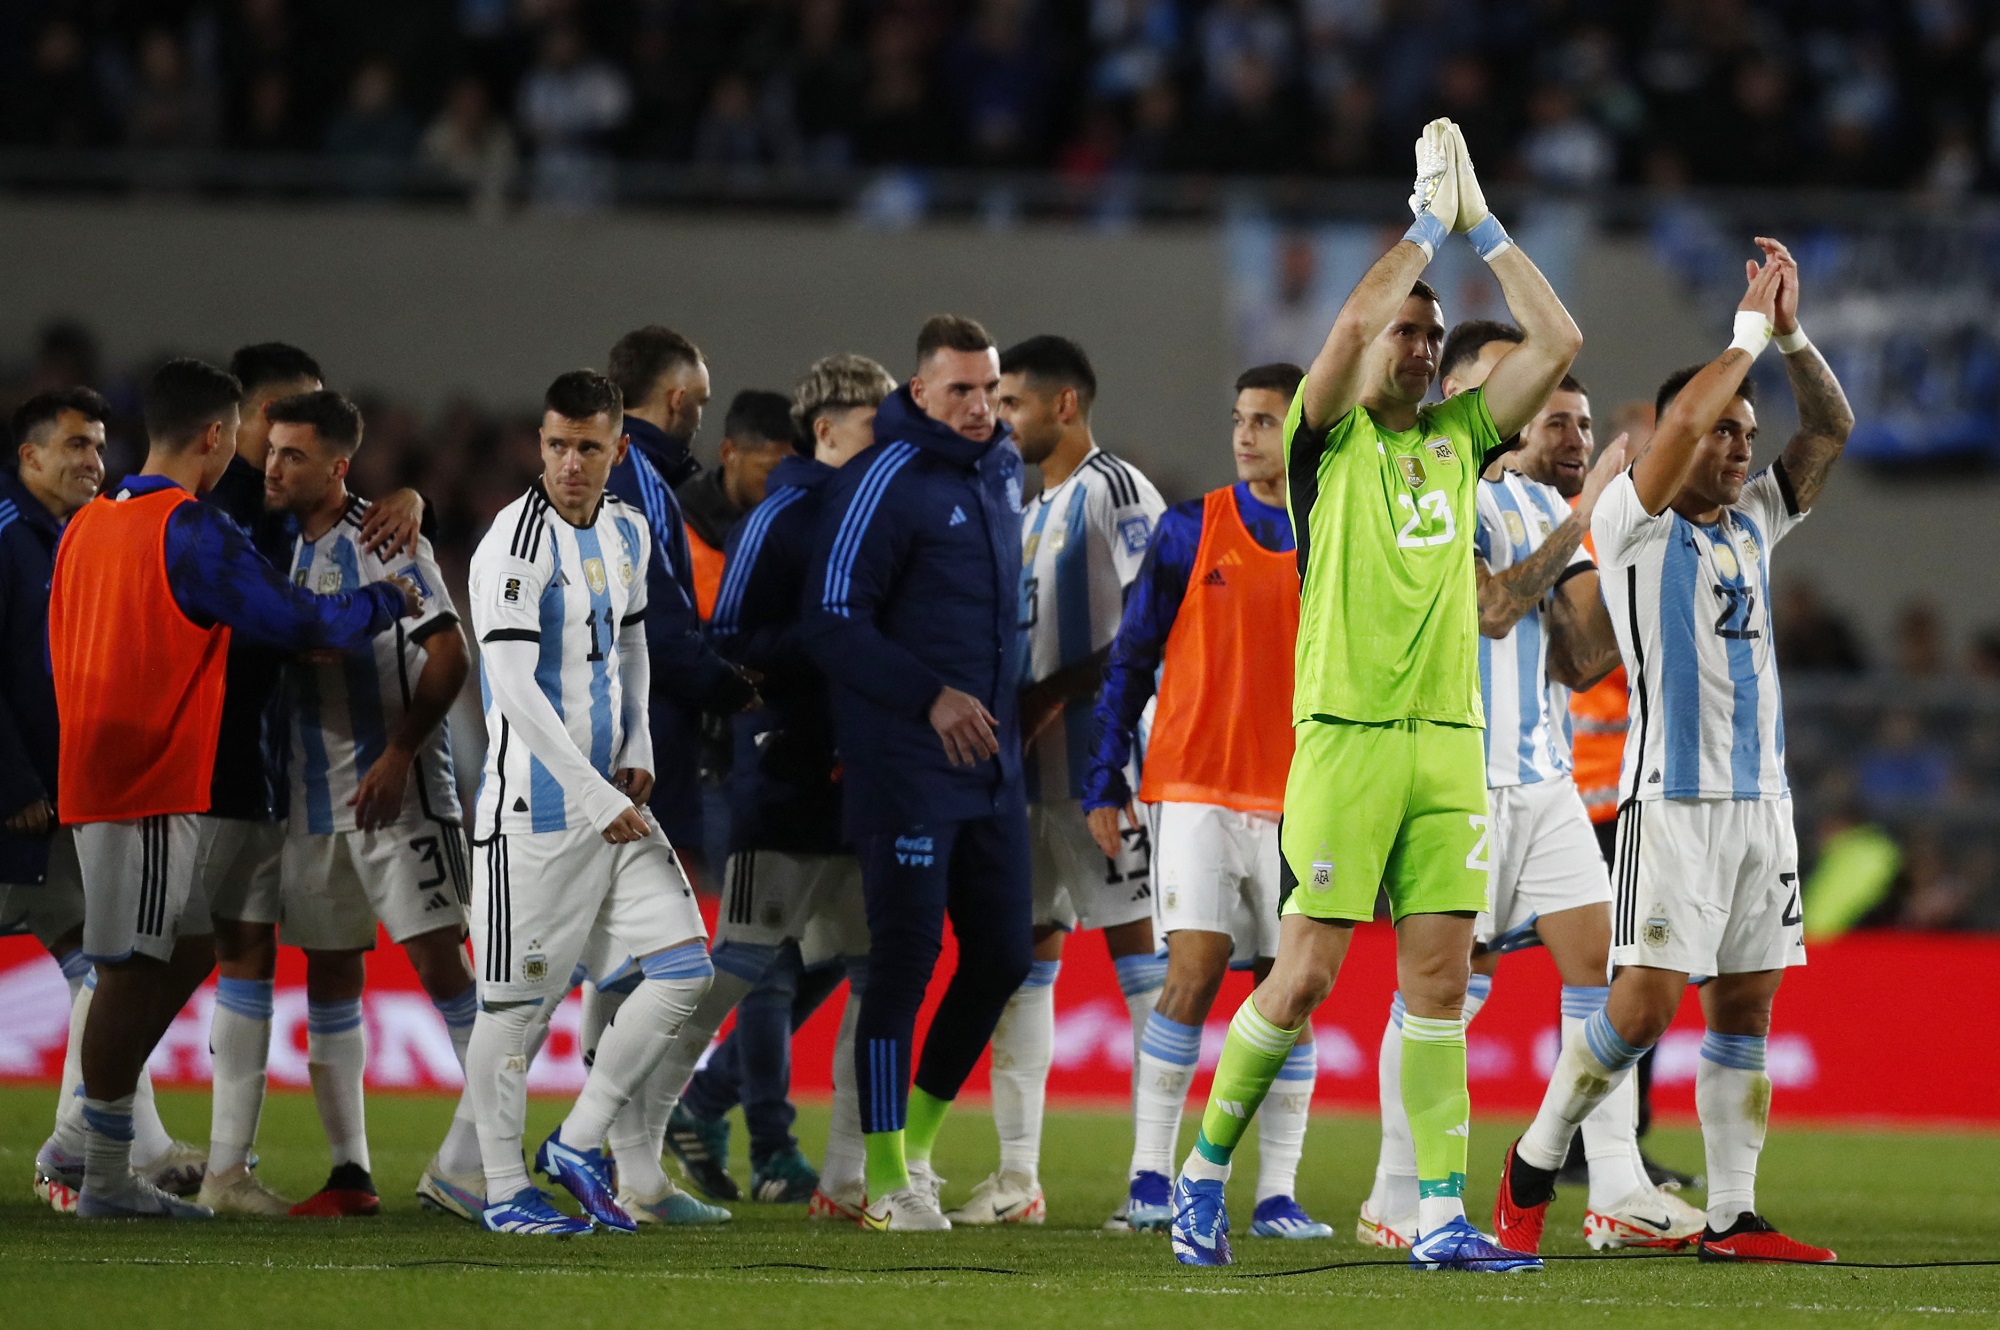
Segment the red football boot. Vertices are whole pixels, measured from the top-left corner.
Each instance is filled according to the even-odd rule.
[[[380,1201],[368,1172],[354,1164],[345,1164],[333,1169],[325,1186],[316,1193],[291,1207],[289,1214],[294,1217],[313,1217],[328,1218],[377,1216],[380,1212]]]
[[[1829,1249],[1800,1242],[1784,1235],[1755,1213],[1743,1212],[1729,1229],[1719,1234],[1710,1227],[1704,1230],[1697,1248],[1698,1259],[1705,1262],[1832,1263],[1837,1262],[1837,1254]]]
[[[1554,1194],[1552,1170],[1535,1170],[1518,1158],[1518,1139],[1507,1153],[1496,1196],[1493,1220],[1496,1241],[1502,1247],[1519,1253],[1538,1254],[1549,1206]],[[1517,1174],[1540,1173],[1540,1179],[1524,1176],[1517,1177],[1525,1188],[1540,1191],[1540,1200],[1530,1204],[1520,1204],[1516,1199]]]

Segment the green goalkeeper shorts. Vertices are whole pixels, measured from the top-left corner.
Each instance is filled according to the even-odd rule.
[[[1427,913],[1476,913],[1487,908],[1489,824],[1483,732],[1476,728],[1415,719],[1371,724],[1316,717],[1295,726],[1295,750],[1287,785],[1281,841],[1288,893],[1280,910],[1319,919],[1364,921],[1373,918],[1378,886],[1386,891],[1394,918]]]

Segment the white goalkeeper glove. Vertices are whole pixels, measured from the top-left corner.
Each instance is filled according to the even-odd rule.
[[[1489,262],[1512,246],[1511,240],[1486,203],[1460,128],[1452,122],[1447,133],[1452,143],[1458,209],[1453,229],[1466,234],[1481,258]]]
[[[1435,257],[1436,249],[1451,232],[1459,213],[1455,148],[1448,120],[1438,119],[1427,125],[1415,146],[1416,176],[1409,204],[1416,219],[1404,238],[1422,247],[1427,259]]]

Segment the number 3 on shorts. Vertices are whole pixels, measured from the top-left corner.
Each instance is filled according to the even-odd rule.
[[[1485,873],[1490,872],[1490,863],[1487,857],[1489,837],[1489,820],[1488,816],[1468,814],[1468,822],[1476,837],[1475,845],[1465,858],[1465,867],[1470,870]]]

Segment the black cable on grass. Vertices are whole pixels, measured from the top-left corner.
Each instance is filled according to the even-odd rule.
[[[1823,1262],[1799,1260],[1767,1259],[1757,1260],[1710,1262],[1714,1264],[1749,1265],[1786,1265],[1828,1270],[1849,1269],[1889,1270],[2000,1267],[2000,1259],[1954,1261],[1872,1262],[1847,1261]],[[1239,1273],[1232,1277],[1239,1279],[1273,1279],[1328,1272],[1372,1268],[1411,1269],[1408,1260],[1359,1260],[1281,1271]],[[1626,1262],[1656,1260],[1682,1261],[1695,1259],[1695,1253],[1579,1254],[1546,1255],[1539,1258],[1545,1262],[1568,1261],[1611,1261]]]
[[[976,1273],[1006,1276],[1019,1276],[1021,1271],[992,1267],[956,1265],[925,1265],[890,1267],[846,1267],[797,1262],[758,1262],[731,1267],[738,1270],[786,1269],[846,1274],[929,1273]]]

